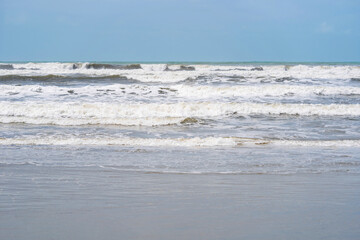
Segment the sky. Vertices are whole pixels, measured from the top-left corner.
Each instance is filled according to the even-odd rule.
[[[100,0],[0,0],[0,61],[112,61],[135,62],[223,62],[252,61],[329,62],[360,61],[360,0],[354,0]]]

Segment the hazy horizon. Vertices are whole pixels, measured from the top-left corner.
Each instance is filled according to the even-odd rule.
[[[66,63],[74,63],[79,62],[84,63],[88,62],[95,63],[106,63],[129,64],[137,64],[135,63],[142,64],[264,64],[264,65],[268,64],[272,65],[273,64],[311,64],[309,65],[316,64],[328,64],[332,65],[345,64],[360,64],[360,60],[346,61],[347,60],[341,61],[310,61],[312,60],[304,61],[289,61],[267,60],[243,60],[223,61],[217,60],[219,61],[202,60],[204,61],[198,60],[183,60],[185,61],[177,60],[105,60],[85,60],[87,59],[79,60],[75,59],[59,60],[56,59],[52,60],[33,60],[29,59],[25,60],[6,60],[0,59],[0,63],[31,63],[29,62],[36,63],[49,63],[53,62]]]
[[[69,0],[55,1],[35,0],[30,2],[23,0],[3,0],[0,4],[0,61],[73,61],[128,62],[270,62],[360,62],[360,2],[352,0],[340,1],[323,0],[319,1],[246,0],[241,2],[233,0],[220,1],[190,0],[181,1],[149,0],[127,0],[117,1],[111,0],[97,1]]]

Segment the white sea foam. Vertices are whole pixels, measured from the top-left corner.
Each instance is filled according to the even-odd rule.
[[[133,84],[111,84],[109,85],[97,85],[63,87],[56,86],[30,85],[14,86],[16,85],[0,85],[0,98],[7,99],[18,99],[22,97],[39,99],[47,101],[49,100],[60,101],[67,98],[72,97],[72,98],[81,96],[82,102],[86,98],[87,101],[93,101],[97,98],[101,97],[110,101],[121,101],[125,99],[139,99],[137,100],[153,98],[151,99],[155,101],[157,96],[164,96],[165,93],[167,97],[172,97],[176,95],[176,90],[160,86],[152,86]]]
[[[360,147],[360,140],[312,140],[308,141],[302,140],[275,140],[270,142],[275,145],[286,146],[311,147]]]
[[[34,137],[16,138],[0,138],[0,144],[3,145],[101,145],[111,145],[159,147],[160,146],[185,147],[233,147],[250,146],[265,147],[269,145],[305,147],[360,147],[360,140],[307,140],[309,141],[301,140],[302,141],[294,140],[277,140],[257,139],[234,137],[209,137],[201,138],[197,137],[191,138],[131,138],[127,137],[123,138],[116,138],[102,137],[88,138],[70,137],[66,136],[62,137],[57,136],[51,137],[44,137],[32,136]]]
[[[113,125],[136,126],[155,126],[160,125],[179,124],[187,119],[179,117],[153,117],[131,118],[121,118],[123,117],[113,118],[105,117],[101,118],[87,117],[78,118],[72,117],[62,117],[58,118],[44,117],[40,117],[4,116],[0,116],[0,123],[21,123],[32,124],[55,125],[71,126],[82,125]]]
[[[179,96],[186,97],[209,98],[207,97],[230,96],[253,97],[276,96],[276,97],[290,95],[299,96],[324,95],[345,95],[360,94],[360,87],[350,87],[318,86],[310,86],[288,85],[267,85],[261,86],[257,85],[245,86],[244,85],[219,87],[209,86],[199,86],[179,85],[171,87],[177,91]]]
[[[120,97],[130,96],[133,99],[135,95],[139,98],[146,98],[158,96],[175,97],[180,97],[184,99],[203,99],[212,98],[235,97],[274,97],[285,96],[302,97],[306,96],[308,97],[320,95],[324,96],[329,95],[360,95],[360,87],[330,86],[312,86],[290,85],[267,85],[261,86],[257,85],[217,86],[205,86],[183,85],[180,84],[168,86],[162,85],[116,84],[110,84],[112,85],[100,86],[64,87],[55,86],[27,85],[18,86],[12,85],[0,85],[0,97],[8,97],[12,95],[17,95],[13,97],[41,97],[44,99],[66,94],[68,95],[69,91],[84,96],[88,96],[90,100],[93,96],[104,95],[113,95],[114,102]]]
[[[165,70],[167,66],[167,64],[141,64],[141,68],[145,71],[150,72],[161,72]]]
[[[12,138],[0,139],[0,144],[5,145],[13,144],[20,145],[115,145],[138,146],[173,146],[182,147],[203,146],[201,147],[210,146],[234,146],[238,143],[230,138],[218,138],[214,137],[204,138],[177,138],[173,139],[165,138],[158,139],[150,138],[87,138],[78,138],[74,137],[66,138],[53,138],[47,137],[45,138]]]
[[[328,105],[314,104],[284,104],[276,103],[272,104],[262,103],[231,103],[209,102],[183,102],[168,104],[161,104],[157,103],[143,104],[140,103],[134,104],[96,103],[46,102],[48,103],[26,102],[0,102],[0,123],[19,123],[17,122],[36,124],[78,125],[89,124],[109,124],[132,125],[161,125],[179,123],[186,118],[202,118],[225,117],[229,114],[249,115],[254,114],[261,114],[265,115],[272,114],[276,115],[281,114],[302,115],[306,116],[313,115],[336,116],[343,115],[356,116],[360,116],[360,104],[332,104]]]

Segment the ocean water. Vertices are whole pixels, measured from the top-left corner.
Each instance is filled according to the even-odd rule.
[[[360,64],[273,63],[181,64],[67,63],[48,62],[44,63],[0,63],[0,210],[5,217],[0,218],[0,223],[7,223],[0,234],[7,239],[15,239],[22,235],[35,239],[46,239],[46,233],[57,234],[62,231],[53,227],[59,222],[51,224],[48,232],[39,226],[49,226],[46,211],[58,216],[57,210],[71,209],[73,215],[80,217],[79,209],[91,209],[109,206],[119,210],[120,205],[144,207],[145,199],[167,195],[167,201],[156,206],[169,214],[177,208],[166,204],[184,196],[197,206],[204,196],[229,196],[220,201],[236,208],[230,197],[243,190],[251,195],[269,181],[277,181],[292,200],[300,199],[306,206],[306,198],[287,180],[294,178],[308,186],[309,199],[327,202],[326,198],[338,193],[345,198],[334,199],[337,211],[343,213],[337,204],[351,203],[357,212],[360,208],[355,196],[360,196],[358,181],[360,174]],[[355,239],[359,237],[359,224],[352,222],[351,227],[339,229],[339,221],[360,220],[360,214],[351,213],[313,231],[319,238],[326,237],[326,231],[336,226],[343,239]],[[26,223],[39,231],[21,230],[19,235],[13,235],[17,219],[6,221],[15,212]],[[127,238],[169,239],[169,235],[163,235],[159,228],[155,233],[141,237],[128,233]],[[259,240],[272,236],[287,239],[304,226],[300,225],[285,235],[256,235]],[[220,213],[219,202],[207,202],[228,223],[239,220],[234,216],[230,219]],[[240,180],[257,182],[253,189],[236,185]],[[202,236],[197,231],[191,233],[209,240],[222,231]],[[148,220],[138,232],[149,231],[152,220]],[[35,226],[30,219],[34,216],[41,216],[42,222]],[[283,199],[268,192],[268,197],[277,203]],[[183,239],[190,237],[177,229],[179,236],[172,239]],[[184,187],[190,180],[194,195]],[[208,215],[199,213],[197,217],[204,222]],[[325,192],[323,197],[316,195],[320,188]],[[228,231],[228,239],[237,239]],[[124,216],[137,216],[133,211]],[[328,213],[319,220],[329,219]],[[326,178],[334,185],[327,186]],[[338,189],[327,193],[332,186]],[[81,225],[81,232],[89,226]],[[182,189],[183,195],[173,189]],[[209,187],[206,183],[213,183],[213,188]],[[110,221],[108,212],[104,218]],[[249,209],[247,215],[255,214]],[[184,222],[179,221],[184,230]],[[237,228],[231,227],[234,234]],[[269,219],[276,218],[270,214]]]
[[[0,143],[3,154],[0,164],[9,167],[15,164],[31,164],[45,166],[67,166],[72,167],[91,166],[129,171],[189,173],[264,173],[273,174],[306,173],[345,172],[360,173],[360,65],[315,65],[239,64],[235,65],[207,64],[190,65],[178,64],[112,64],[90,63],[1,63],[0,68]],[[42,159],[22,157],[21,152],[37,152],[39,148],[50,148],[56,152],[72,152],[73,158],[59,156],[54,158]],[[77,160],[77,153],[90,155],[87,161]],[[20,149],[20,156],[15,158],[13,152]],[[106,154],[100,159],[96,154]],[[94,154],[90,149],[99,149]]]

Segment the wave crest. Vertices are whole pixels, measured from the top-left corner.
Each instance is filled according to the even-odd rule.
[[[132,104],[98,103],[75,103],[67,102],[61,103],[57,102],[45,103],[29,102],[25,103],[19,102],[0,102],[0,123],[16,123],[21,122],[26,123],[39,124],[73,125],[96,124],[142,125],[156,125],[177,124],[187,118],[195,118],[210,119],[220,117],[221,118],[234,115],[290,115],[309,116],[313,115],[334,116],[340,116],[344,115],[353,116],[360,116],[360,104],[332,104],[328,105],[316,104],[289,104],[241,103],[230,103],[200,102],[192,103],[184,102],[167,104],[151,103]]]
[[[142,69],[141,65],[139,64],[120,65],[115,64],[111,64],[93,63],[86,63],[85,66],[86,69],[116,69],[127,70]],[[75,67],[74,69],[76,69]]]

